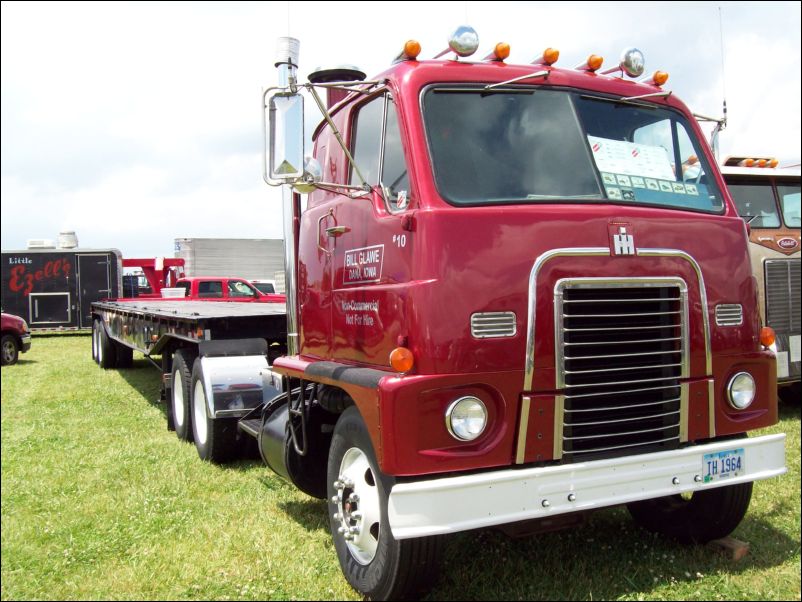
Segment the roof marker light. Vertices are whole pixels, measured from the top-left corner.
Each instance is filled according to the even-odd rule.
[[[509,57],[510,53],[510,44],[503,42],[498,42],[495,46],[492,52],[483,58],[484,61],[491,60],[497,62],[502,62]]]
[[[775,168],[778,166],[779,162],[777,158],[773,158],[771,159],[770,159],[768,164],[767,166],[771,168]]]
[[[547,47],[543,52],[544,53],[530,64],[539,65],[545,65],[549,66],[557,62],[560,54],[559,50],[555,48],[551,47]]]
[[[594,72],[598,70],[602,65],[603,61],[603,57],[595,54],[591,54],[585,62],[581,63],[574,68],[577,70],[581,70],[590,72]]]
[[[449,47],[436,55],[435,59],[439,58],[450,52],[454,52],[459,57],[468,57],[475,53],[479,45],[479,37],[476,31],[472,27],[465,25],[461,25],[449,36],[448,41]]]
[[[659,87],[665,84],[669,77],[668,72],[658,70],[653,73],[653,75],[647,77],[640,80],[639,79],[639,83],[643,83],[653,85]]]
[[[768,162],[766,159],[762,159],[762,158],[757,161],[757,167],[763,168],[764,166],[765,168]]]
[[[755,162],[755,160],[751,158],[746,158],[739,162],[737,166],[744,167],[750,167],[754,166]]]
[[[401,52],[396,58],[395,62],[410,60],[416,60],[421,51],[421,46],[418,41],[411,39],[405,43]]]

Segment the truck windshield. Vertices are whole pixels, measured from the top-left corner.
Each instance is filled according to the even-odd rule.
[[[642,103],[634,104],[571,92],[528,88],[511,88],[485,93],[482,89],[438,87],[427,90],[423,97],[423,115],[438,190],[447,201],[456,205],[577,201],[655,205],[717,213],[724,209],[721,194],[708,174],[710,170],[689,127],[680,113]]]
[[[783,218],[786,225],[791,228],[800,228],[800,184],[792,185],[778,185],[778,191],[783,213]]]
[[[748,221],[752,228],[777,228],[781,225],[773,190],[772,184],[768,179],[761,181],[754,181],[728,182],[728,188],[737,207],[739,215]]]

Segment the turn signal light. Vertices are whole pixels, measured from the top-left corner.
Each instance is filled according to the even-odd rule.
[[[390,365],[396,372],[403,373],[409,372],[412,368],[414,364],[414,358],[412,352],[408,349],[404,347],[396,347],[390,354]]]
[[[761,344],[765,347],[771,347],[775,343],[776,337],[775,331],[770,327],[763,327],[760,332],[760,340]]]

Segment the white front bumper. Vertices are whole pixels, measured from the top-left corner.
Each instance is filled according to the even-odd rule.
[[[768,478],[785,473],[785,433],[752,438],[736,439],[662,452],[555,466],[514,470],[508,469],[485,473],[397,484],[392,489],[388,505],[389,520],[394,538],[401,539],[449,533],[622,504],[630,502]],[[705,454],[738,448],[744,448],[744,469],[739,476],[706,483],[701,482]]]

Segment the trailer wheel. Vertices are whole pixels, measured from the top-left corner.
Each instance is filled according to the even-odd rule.
[[[3,335],[0,343],[0,347],[2,350],[2,364],[3,366],[16,364],[18,360],[19,350],[19,346],[15,336],[9,334]]]
[[[97,349],[98,355],[98,362],[102,369],[111,369],[115,368],[117,364],[116,349],[114,341],[110,339],[102,325],[103,324],[99,324],[98,343]]]
[[[233,459],[236,455],[237,431],[237,420],[228,418],[209,418],[207,410],[207,396],[203,382],[203,374],[201,360],[197,359],[194,365],[192,375],[192,429],[195,443],[199,456],[202,460],[217,463],[224,463]]]
[[[628,509],[636,523],[650,531],[667,536],[687,544],[697,543],[702,544],[727,536],[736,528],[743,518],[749,506],[753,486],[752,481],[708,490],[696,491],[688,498],[678,495],[664,497],[627,504]]]
[[[396,540],[390,530],[387,511],[388,497],[395,479],[380,472],[368,431],[357,408],[352,406],[344,410],[335,427],[328,460],[327,483],[331,532],[342,571],[350,585],[370,599],[392,599],[420,596],[433,585],[438,576],[443,547],[443,536],[438,536]]]
[[[192,441],[191,413],[191,396],[192,376],[191,367],[195,356],[189,351],[182,348],[174,352],[172,364],[171,399],[170,412],[174,429],[178,438],[187,441]]]

